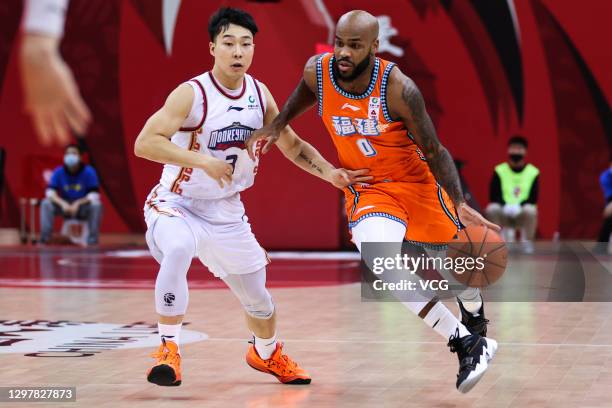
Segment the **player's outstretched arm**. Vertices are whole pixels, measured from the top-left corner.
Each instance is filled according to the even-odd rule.
[[[465,225],[475,224],[480,225],[485,225],[499,232],[500,227],[488,221],[476,211],[467,205],[464,198],[455,164],[450,153],[439,141],[433,123],[426,110],[424,101],[421,92],[413,81],[394,67],[390,77],[388,96],[391,116],[402,120],[426,158],[431,171],[436,179],[449,195],[458,213],[461,222]]]
[[[288,125],[290,121],[297,117],[314,105],[317,101],[316,88],[316,56],[312,56],[306,63],[303,76],[297,86],[284,105],[281,112],[274,117],[262,128],[253,133],[247,141],[247,147],[250,157],[255,160],[253,147],[258,139],[267,138],[267,142],[262,149],[262,153],[267,153],[273,145],[279,138],[282,130]]]
[[[366,182],[372,179],[372,176],[367,176],[368,170],[364,169],[352,171],[341,168],[336,168],[330,163],[310,144],[303,140],[294,132],[290,126],[285,126],[279,133],[279,137],[276,144],[286,158],[290,160],[304,170],[324,180],[341,189],[356,182]],[[264,124],[272,122],[273,118],[278,117],[278,108],[272,95],[266,86],[262,84],[267,103]]]
[[[134,152],[136,156],[160,163],[167,164],[173,164],[181,167],[200,168],[213,178],[223,187],[223,181],[231,183],[232,168],[230,164],[214,157],[183,149],[171,142],[170,138],[178,131],[190,112],[194,96],[194,90],[188,84],[180,84],[168,97],[163,107],[152,115],[147,121],[136,139],[134,146]]]

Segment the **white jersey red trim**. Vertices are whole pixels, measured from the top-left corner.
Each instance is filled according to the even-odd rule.
[[[244,142],[253,131],[262,127],[265,113],[265,95],[260,89],[260,84],[251,75],[245,74],[241,91],[236,95],[230,95],[217,83],[211,72],[206,72],[187,82],[194,90],[194,98],[191,110],[178,132],[172,136],[171,142],[182,148],[209,155],[232,164],[234,170],[232,183],[222,188],[200,168],[182,168],[176,165],[166,164],[163,169],[160,184],[170,191],[188,197],[206,199],[224,198],[253,186],[259,160],[254,161],[249,158]]]

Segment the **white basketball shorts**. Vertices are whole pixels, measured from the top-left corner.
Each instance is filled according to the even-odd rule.
[[[159,184],[148,196],[144,208],[144,214],[147,227],[146,240],[152,256],[160,263],[163,255],[155,243],[153,237],[153,231],[157,219],[161,216],[179,217],[185,220],[193,233],[196,245],[196,255],[201,261],[215,276],[222,278],[229,274],[243,274],[255,272],[266,266],[270,262],[267,254],[257,241],[253,233],[238,193],[224,199],[196,199],[182,196],[169,191]]]

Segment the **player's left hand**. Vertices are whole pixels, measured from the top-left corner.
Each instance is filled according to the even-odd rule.
[[[479,225],[486,226],[491,229],[497,232],[501,231],[501,227],[487,220],[479,213],[464,202],[457,207],[458,216],[462,224],[466,226],[471,225]]]
[[[346,187],[355,183],[363,182],[367,182],[373,179],[373,176],[366,175],[369,173],[369,169],[348,170],[343,168],[334,169],[331,173],[330,181],[336,188],[342,189]]]

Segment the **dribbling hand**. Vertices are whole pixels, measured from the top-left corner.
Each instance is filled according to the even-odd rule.
[[[464,202],[457,207],[458,216],[462,224],[466,226],[471,225],[480,225],[485,226],[497,232],[501,232],[501,227],[487,220],[479,213]]]

